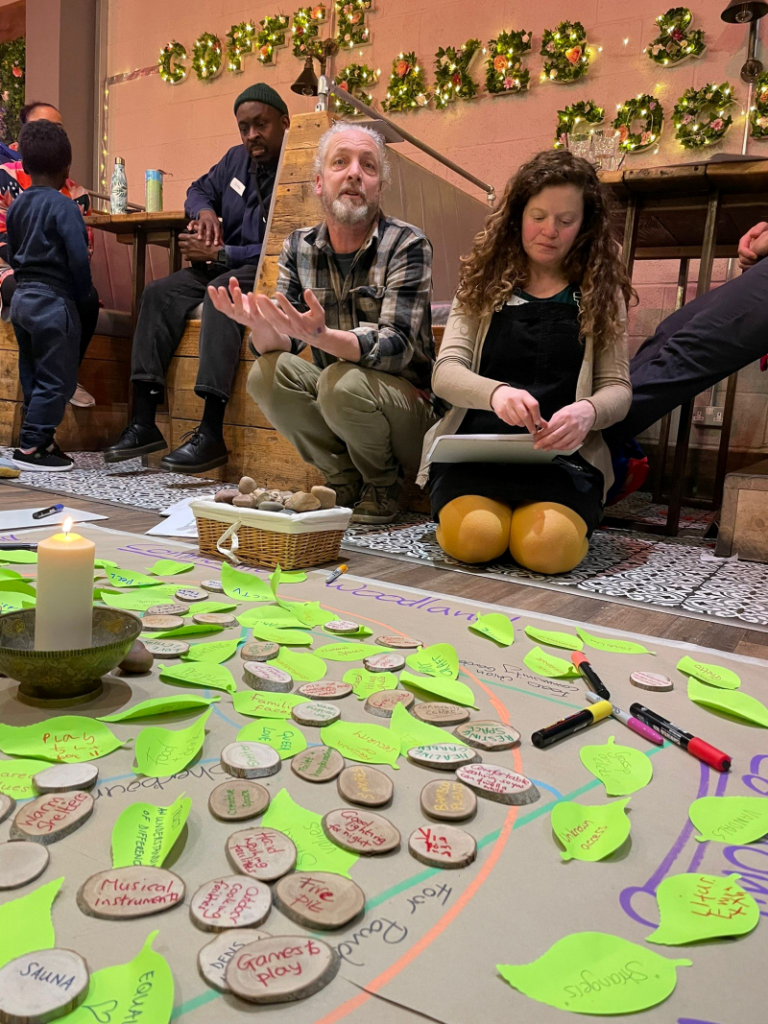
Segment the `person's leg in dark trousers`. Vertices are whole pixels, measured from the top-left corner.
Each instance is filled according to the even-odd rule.
[[[228,317],[217,311],[206,293],[203,306],[199,346],[199,365],[195,393],[205,401],[203,417],[199,428],[193,432],[185,442],[162,460],[162,467],[179,472],[203,472],[226,463],[228,456],[223,434],[223,425],[226,406],[234,384],[242,342],[243,328]],[[236,277],[243,291],[251,291],[254,285],[257,266],[247,265],[232,271],[226,271],[208,282],[215,287],[228,286],[231,277]]]
[[[81,325],[81,333],[79,355],[79,363],[81,364],[91,341],[96,331],[99,312],[99,295],[93,285],[88,295],[83,301],[76,303]]]

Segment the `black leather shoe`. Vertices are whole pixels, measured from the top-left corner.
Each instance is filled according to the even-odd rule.
[[[161,460],[161,467],[169,471],[192,474],[205,472],[226,464],[228,460],[228,451],[223,440],[215,440],[198,428],[184,435],[181,445]]]
[[[152,453],[167,448],[167,444],[160,430],[155,426],[147,427],[137,423],[131,423],[123,431],[115,444],[104,450],[103,455],[105,463],[115,463]]]

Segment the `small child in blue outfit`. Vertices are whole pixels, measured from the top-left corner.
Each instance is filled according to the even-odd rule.
[[[11,317],[19,348],[19,375],[24,398],[24,417],[19,444],[12,459],[21,470],[64,471],[73,469],[73,460],[56,445],[54,436],[77,384],[81,328],[76,303],[85,299],[91,288],[87,233],[79,207],[60,193],[71,164],[71,144],[61,125],[41,120],[25,124],[18,139],[24,168],[33,182],[8,209],[7,225],[9,261],[19,282],[11,303]]]

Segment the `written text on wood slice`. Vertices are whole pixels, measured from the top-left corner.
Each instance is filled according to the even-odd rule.
[[[480,760],[479,754],[465,745],[449,743],[436,743],[410,748],[407,753],[408,759],[413,763],[423,767],[449,771],[456,769],[463,765],[467,765]]]
[[[490,800],[513,805],[523,805],[535,802],[541,797],[536,785],[525,777],[506,767],[483,763],[470,765],[458,768],[456,774],[458,779],[468,785],[480,795]]]
[[[243,668],[243,682],[253,689],[274,692],[290,692],[293,687],[293,678],[288,672],[276,666],[265,663],[255,661],[253,662],[245,662]]]
[[[340,796],[349,802],[360,806],[377,807],[387,804],[392,798],[394,791],[394,785],[391,779],[381,771],[369,765],[359,764],[346,767],[338,777],[337,788]]]
[[[203,884],[190,899],[190,916],[193,922],[203,930],[220,931],[225,929],[258,926],[268,917],[271,907],[271,891],[267,885],[255,879],[240,875],[218,876]]]
[[[248,741],[236,741],[223,748],[221,755],[221,765],[232,776],[249,779],[269,776],[277,773],[281,767],[281,760],[279,754],[271,747],[265,744]]]
[[[306,684],[298,688],[298,693],[313,700],[334,700],[343,698],[351,694],[353,690],[352,686],[346,683],[329,681],[325,682],[314,682]]]
[[[340,709],[331,703],[327,702],[320,702],[308,701],[295,706],[291,710],[291,718],[300,725],[317,728],[330,725],[339,720],[341,713]]]
[[[325,872],[298,871],[285,876],[274,887],[274,904],[281,912],[298,924],[310,930],[331,930],[344,927],[362,913],[365,903],[365,894],[354,881],[341,875]]]
[[[200,950],[198,956],[198,968],[203,979],[212,987],[221,992],[229,992],[230,990],[226,982],[226,967],[237,952],[244,947],[262,939],[271,937],[270,933],[252,928],[245,929],[229,929],[217,935]]]
[[[337,777],[345,766],[345,761],[341,754],[334,749],[323,745],[311,747],[295,755],[291,761],[291,769],[299,777],[313,783],[322,783],[330,781]]]
[[[151,653],[154,658],[163,657],[168,657],[170,658],[179,657],[189,651],[190,645],[184,641],[171,639],[157,639],[147,638],[142,641],[147,651]]]
[[[390,718],[396,706],[400,704],[407,710],[413,703],[415,698],[410,692],[399,690],[383,690],[372,693],[367,699],[364,706],[365,711],[377,717]]]
[[[245,661],[262,662],[266,662],[277,657],[280,652],[279,644],[271,642],[254,640],[246,643],[240,649],[240,656]]]
[[[214,817],[226,821],[240,821],[256,817],[265,811],[270,801],[269,790],[257,783],[243,779],[234,779],[216,786],[209,796],[208,807]]]
[[[328,985],[338,972],[341,960],[335,950],[321,940],[303,935],[283,935],[261,940],[243,948],[232,958],[226,970],[226,980],[232,993],[245,1000],[259,1004],[290,1002],[309,997]]]
[[[383,854],[398,849],[401,839],[400,832],[388,819],[372,811],[347,808],[340,808],[327,813],[322,819],[321,824],[324,834],[340,847],[363,856],[371,856]]]
[[[454,731],[454,735],[469,745],[478,749],[491,751],[509,749],[520,741],[520,733],[512,727],[496,721],[480,721],[476,720],[459,725]]]
[[[286,874],[294,868],[297,858],[297,848],[291,839],[282,832],[268,827],[262,828],[253,827],[236,831],[227,838],[226,853],[231,866],[238,872],[264,882],[272,882]]]
[[[0,1021],[10,1024],[47,1024],[77,1008],[86,998],[90,977],[87,963],[77,952],[63,948],[51,948],[27,953],[8,962],[0,970]]]
[[[84,913],[97,917],[112,920],[128,919],[151,915],[168,910],[182,903],[185,895],[185,884],[179,876],[165,869],[149,866],[130,866],[102,871],[88,878],[77,893],[77,904]]]
[[[466,831],[451,825],[440,823],[419,826],[410,836],[408,842],[409,851],[414,858],[425,864],[446,869],[457,869],[465,867],[475,860],[477,853],[476,840]]]
[[[24,805],[16,814],[11,827],[10,836],[11,840],[24,839],[48,845],[64,839],[83,825],[92,814],[94,807],[94,799],[89,793],[78,791],[64,793],[43,795]]]
[[[461,782],[446,778],[437,780],[427,783],[421,791],[420,800],[421,809],[428,817],[441,821],[460,821],[469,819],[475,815],[477,808],[477,799],[474,792]]]
[[[454,704],[442,702],[422,702],[415,705],[412,709],[412,714],[421,721],[438,726],[444,726],[457,725],[470,719],[470,711],[466,708]]]

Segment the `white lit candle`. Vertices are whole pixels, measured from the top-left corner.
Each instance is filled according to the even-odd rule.
[[[71,532],[72,518],[66,518],[61,532],[38,543],[37,594],[35,620],[35,649],[60,651],[84,649],[92,647],[93,585],[95,545],[92,541]]]

